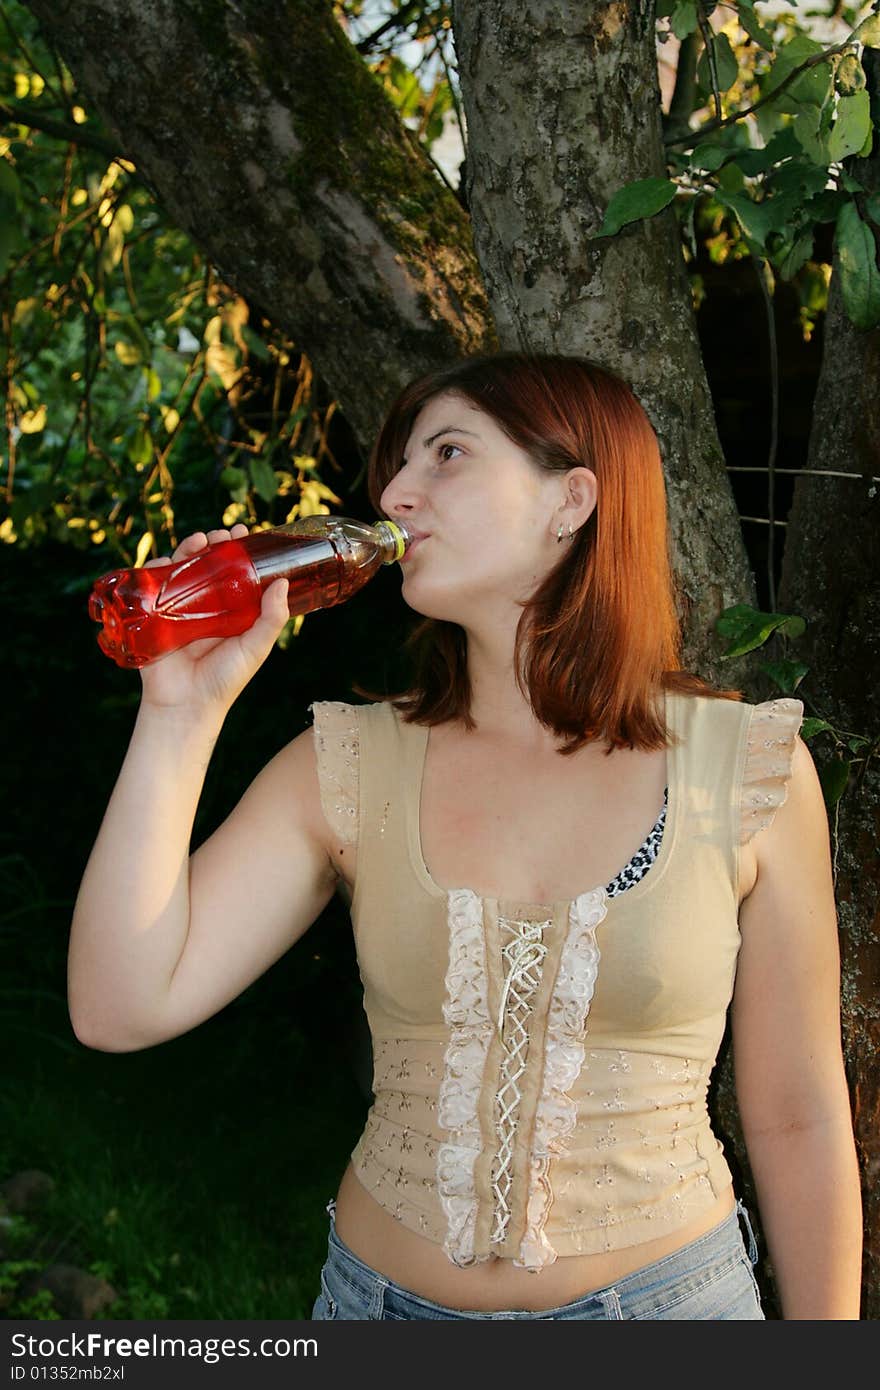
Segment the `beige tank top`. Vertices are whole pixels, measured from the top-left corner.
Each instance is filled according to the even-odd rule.
[[[739,847],[768,823],[785,798],[803,702],[783,697],[757,705],[666,693],[666,721],[680,740],[668,752],[668,802],[660,846],[646,872],[623,891],[588,885],[575,900],[540,904],[480,897],[465,885],[447,892],[433,881],[421,855],[418,802],[429,729],[404,722],[390,704],[318,703],[312,706],[323,811],[336,836],[358,847],[351,915],[373,1049],[373,1101],[351,1161],[360,1183],[403,1225],[440,1244],[458,1267],[499,1256],[535,1272],[558,1257],[609,1251],[665,1235],[699,1217],[732,1180],[722,1147],[711,1130],[706,1099],[733,989],[739,943]]]

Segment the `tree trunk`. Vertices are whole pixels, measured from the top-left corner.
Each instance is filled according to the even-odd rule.
[[[415,373],[495,342],[466,213],[443,182],[322,0],[26,0],[126,155],[149,181],[176,224],[192,236],[230,284],[306,350],[363,445],[370,443],[391,397]]]
[[[658,432],[665,465],[670,512],[673,562],[680,584],[679,604],[685,630],[686,664],[710,679],[748,687],[752,663],[720,664],[714,621],[724,606],[755,601],[755,592],[717,432],[695,325],[677,221],[671,208],[610,238],[595,238],[611,195],[623,184],[642,177],[666,177],[653,5],[647,0],[593,0],[549,6],[542,0],[453,0],[454,30],[468,135],[467,192],[480,264],[500,339],[505,346],[584,353],[617,370],[631,382]]]
[[[877,737],[880,699],[880,484],[870,480],[880,474],[880,329],[859,332],[844,314],[833,268],[824,338],[823,363],[816,395],[807,468],[862,473],[861,480],[803,476],[798,480],[789,517],[780,591],[780,608],[806,618],[807,630],[798,643],[798,657],[811,667],[808,682],[815,709],[809,709],[843,731]],[[880,766],[876,754],[858,779],[852,776],[841,801],[832,836],[842,960],[843,1036],[863,1181],[865,1207],[864,1320],[880,1317],[880,1093],[877,1060],[880,1050]],[[870,158],[849,160],[848,171],[869,193],[880,194],[880,149],[876,129]],[[865,48],[863,56],[877,122],[880,113],[880,53]]]

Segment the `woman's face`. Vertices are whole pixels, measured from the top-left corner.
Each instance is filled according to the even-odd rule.
[[[401,562],[404,600],[420,614],[469,626],[483,613],[497,619],[509,609],[520,615],[514,601],[528,597],[560,556],[555,534],[560,504],[565,495],[565,475],[538,469],[492,418],[461,397],[448,392],[429,401],[418,415],[406,447],[404,464],[387,485],[380,500],[381,509],[390,519],[400,519],[417,538]]]

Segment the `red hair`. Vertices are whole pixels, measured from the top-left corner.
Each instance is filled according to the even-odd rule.
[[[680,667],[681,633],[669,554],[665,482],[657,437],[643,409],[625,380],[584,357],[505,352],[471,357],[422,376],[404,388],[393,403],[372,449],[368,471],[368,494],[378,514],[384,488],[400,467],[417,414],[433,397],[452,391],[486,413],[543,470],[563,472],[584,464],[597,478],[597,506],[532,596],[524,603],[517,629],[514,665],[519,686],[541,723],[569,741],[558,751],[569,754],[593,739],[605,738],[611,748],[625,746],[655,749],[667,745],[670,735],[656,697],[663,690],[741,701],[742,691],[716,688]],[[407,644],[417,651],[416,677],[409,689],[389,699],[407,721],[431,725],[458,718],[472,730],[465,632],[458,624],[428,618],[416,625]]]

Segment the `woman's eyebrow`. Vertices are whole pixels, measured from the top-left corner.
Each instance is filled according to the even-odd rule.
[[[452,426],[447,426],[428,437],[423,440],[423,447],[427,448],[431,446],[433,442],[446,433],[458,433],[475,438],[481,442],[483,442],[480,436],[475,432],[460,427]],[[404,455],[403,460],[404,465],[408,462],[407,458]]]
[[[472,431],[454,426],[447,426],[428,437],[423,442],[423,447],[429,447],[437,438],[446,433],[459,433],[480,439],[479,435]]]

